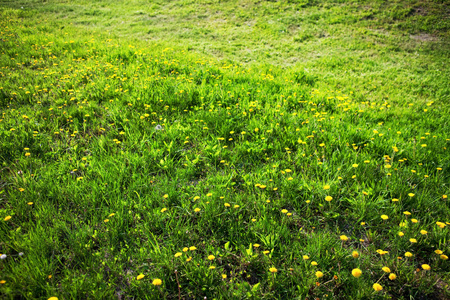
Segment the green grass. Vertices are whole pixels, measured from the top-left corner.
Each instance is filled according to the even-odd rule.
[[[449,24],[447,3],[438,1],[281,1],[277,2],[223,1],[0,1],[0,187],[0,253],[7,255],[0,262],[0,295],[6,299],[90,298],[183,299],[202,298],[215,299],[335,299],[449,299],[450,267],[448,262],[450,211],[448,199],[450,174],[449,135]],[[361,278],[351,276],[354,268],[362,269]],[[373,283],[379,283],[384,290],[374,292]],[[159,278],[162,285],[151,284]]]

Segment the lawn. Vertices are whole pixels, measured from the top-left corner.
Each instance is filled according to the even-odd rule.
[[[450,123],[450,8],[446,1],[430,0],[364,1],[312,0],[290,1],[180,0],[170,1],[0,0],[0,298],[14,299],[234,299],[450,299],[450,203]]]

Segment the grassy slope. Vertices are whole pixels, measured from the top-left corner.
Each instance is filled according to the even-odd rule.
[[[448,227],[440,230],[435,221],[450,221],[448,202],[441,196],[448,193],[448,62],[446,22],[433,22],[434,14],[424,17],[377,2],[369,15],[368,3],[306,5],[274,2],[247,3],[239,8],[234,2],[197,4],[184,1],[154,4],[97,1],[88,7],[82,2],[24,2],[25,11],[3,10],[1,71],[2,131],[2,217],[14,216],[1,224],[1,252],[10,255],[1,264],[4,283],[0,291],[8,296],[110,297],[124,295],[177,298],[177,279],[183,296],[241,297],[246,294],[260,298],[304,296],[375,297],[370,286],[379,279],[386,291],[376,295],[444,297],[450,266],[432,251],[448,248]],[[420,223],[399,227],[405,218],[402,211],[410,211]],[[381,267],[387,265],[399,276],[395,282],[383,277]],[[27,11],[27,4],[50,19],[42,22]],[[425,262],[432,266],[431,276],[414,270]],[[350,276],[350,270],[359,266],[365,273],[358,281]],[[58,15],[98,33],[67,25],[65,19],[52,20]],[[148,284],[157,276],[164,281],[160,290]],[[276,278],[267,271],[272,266],[279,268]],[[195,245],[197,250],[184,253],[182,247]],[[413,259],[396,259],[411,250]],[[426,3],[429,12],[443,5]],[[354,249],[361,253],[359,260],[349,256]],[[314,274],[319,269],[326,275],[317,281]],[[338,240],[343,233],[352,239],[345,243]],[[157,39],[159,44],[140,42],[141,39]],[[138,273],[147,275],[142,282],[135,279]],[[156,124],[163,124],[165,131],[155,131]],[[381,256],[375,250],[388,250],[389,254]],[[323,200],[329,194],[335,199],[329,203]],[[381,213],[390,216],[387,221],[380,220]],[[317,267],[310,266],[311,259],[319,262]],[[124,37],[134,33],[136,41]],[[207,58],[199,56],[198,51],[206,52]],[[420,228],[430,232],[422,237]],[[304,263],[303,254],[312,257]],[[108,28],[115,34],[101,32]],[[412,245],[409,238],[419,239]],[[210,58],[216,54],[222,61]],[[283,209],[294,215],[287,217]]]

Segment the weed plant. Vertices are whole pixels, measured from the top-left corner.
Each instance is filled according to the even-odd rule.
[[[298,18],[307,28],[290,38],[312,49],[328,44],[320,34],[335,26],[340,39],[348,27],[354,29],[351,34],[366,36],[368,40],[352,40],[347,49],[332,38],[326,49],[339,52],[308,61],[286,62],[290,49],[268,55],[248,54],[253,62],[217,42],[223,53],[215,57],[209,49],[202,54],[168,38],[157,42],[144,41],[140,27],[134,35],[107,32],[104,18],[120,19],[140,4],[137,14],[150,8],[159,19],[164,8],[180,6],[179,12],[194,13],[198,4],[188,1],[159,2],[131,1],[126,10],[122,1],[20,1],[2,3],[0,10],[0,160],[0,295],[6,299],[107,299],[111,298],[160,299],[309,299],[320,298],[343,299],[444,299],[449,297],[450,266],[448,262],[450,214],[448,195],[450,174],[449,77],[446,24],[432,24],[437,13],[422,18],[408,19],[418,6],[386,10],[384,1],[374,1],[372,13],[356,10],[364,0],[344,4],[322,1],[241,2],[252,8],[262,32],[250,44],[288,39],[277,29],[259,24],[283,8],[285,19]],[[223,7],[222,14],[230,14],[233,2],[210,1],[205,15],[211,19],[213,9]],[[394,48],[395,39],[380,37],[389,34],[411,42],[388,51],[377,42],[383,41]],[[440,41],[417,42],[417,29]],[[368,27],[383,23],[391,33],[382,32]],[[248,18],[239,7],[234,20]],[[222,33],[205,27],[206,36]],[[146,26],[156,31],[163,23],[153,23]],[[246,43],[245,37],[235,37],[235,43]],[[426,2],[430,10],[442,4]],[[193,45],[199,32],[187,38]],[[414,39],[397,34],[410,31]]]

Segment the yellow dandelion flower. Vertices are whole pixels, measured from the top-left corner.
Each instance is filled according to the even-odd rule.
[[[310,257],[307,255],[303,255],[303,259],[306,260],[308,260]]]
[[[446,224],[442,222],[438,222],[440,221],[436,222],[436,226],[437,225],[441,228],[447,227],[446,226]]]
[[[178,252],[173,256],[178,257],[182,256],[182,253],[180,252]]]
[[[390,218],[386,215],[381,215],[381,218],[384,220],[386,220]]]
[[[315,261],[313,261],[312,260],[311,265],[316,266],[319,264]]]
[[[325,199],[326,201],[330,202],[333,198],[330,196],[326,196]]]
[[[357,278],[361,276],[362,275],[362,271],[358,268],[356,268],[352,270],[352,275]]]
[[[324,275],[321,271],[317,271],[315,274],[317,278],[320,278],[324,276]]]
[[[340,238],[342,241],[348,241],[349,238],[345,235],[341,235]]]
[[[439,256],[441,257],[440,258],[443,260],[447,260],[448,258],[448,256],[443,254]]]
[[[443,252],[442,250],[441,250],[435,250],[434,252],[439,255],[444,253]]]
[[[383,288],[380,284],[376,283],[374,284],[373,285],[373,289],[376,291],[381,291]]]
[[[167,199],[169,196],[170,195],[167,194],[163,195],[163,198]]]
[[[419,232],[423,235],[426,235],[428,232],[424,230],[422,230]]]
[[[397,278],[396,274],[392,273],[389,274],[389,279],[391,280],[395,280]]]
[[[195,207],[194,212],[198,212],[202,210],[200,208],[196,208]]]
[[[432,268],[427,264],[423,264],[421,265],[422,269],[426,270],[430,270]]]
[[[328,185],[324,185],[323,188],[325,190],[329,190],[330,188],[330,186]]]
[[[188,247],[184,247],[182,250],[184,252],[186,252],[190,249]]]
[[[390,268],[386,267],[383,267],[382,270],[387,273],[390,273],[391,272]]]
[[[4,219],[4,221],[7,221],[11,219],[13,217],[9,216],[6,216]]]
[[[417,240],[413,238],[412,238],[408,240],[412,243],[417,243]]]
[[[410,197],[414,197],[416,195],[413,193],[408,193],[409,198]]]
[[[411,257],[414,255],[410,252],[406,252],[404,255],[406,256],[404,257]]]
[[[354,258],[358,258],[359,257],[359,253],[357,251],[353,251],[352,253],[352,257]]]
[[[272,267],[268,270],[272,273],[276,273],[278,270],[274,267]]]
[[[162,280],[157,278],[153,280],[152,283],[153,285],[158,286],[162,284]]]
[[[160,212],[163,213],[168,210],[166,209],[168,208],[163,208],[163,210],[162,208]]]
[[[195,246],[191,246],[190,248],[189,246],[189,250],[193,251],[197,249]]]
[[[215,258],[215,256],[213,255],[209,255],[208,258],[208,260],[214,260]]]
[[[284,209],[280,212],[282,212],[284,214],[288,213],[288,210]]]
[[[139,275],[138,275],[136,279],[139,280],[143,279],[145,276],[146,275],[141,274]]]

